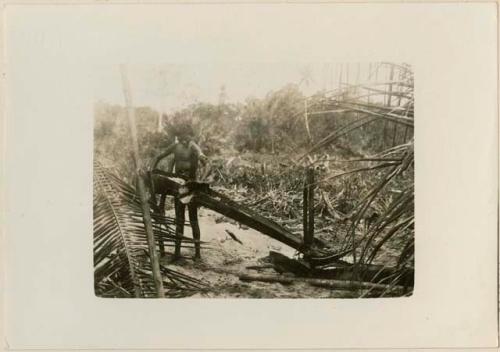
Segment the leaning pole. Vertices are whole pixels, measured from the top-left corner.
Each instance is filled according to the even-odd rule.
[[[139,150],[136,125],[135,112],[133,105],[131,92],[127,75],[127,70],[125,65],[121,65],[121,72],[123,89],[127,110],[128,122],[132,140],[132,146],[135,169],[135,173],[137,178],[137,189],[140,198],[142,209],[144,226],[146,231],[153,276],[157,297],[161,298],[165,297],[162,278],[160,270],[158,255],[156,251],[149,204],[145,189],[144,179],[141,173],[141,167]]]

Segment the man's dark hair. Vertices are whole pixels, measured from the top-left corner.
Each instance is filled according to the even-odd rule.
[[[192,126],[189,122],[182,122],[175,126],[174,132],[177,137],[194,137],[194,130]]]

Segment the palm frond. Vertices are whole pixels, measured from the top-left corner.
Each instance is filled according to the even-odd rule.
[[[152,275],[152,269],[148,249],[147,237],[143,222],[143,216],[140,201],[134,189],[111,172],[104,168],[99,162],[94,162],[93,222],[94,234],[94,283],[96,295],[104,297],[156,297],[155,287]],[[163,279],[167,281],[165,287],[167,296],[177,296],[181,293],[188,294],[190,290],[199,289],[205,285],[197,280],[175,272],[171,272]],[[175,220],[155,213],[152,217],[154,234],[157,241],[161,237],[164,241],[174,243],[175,236],[171,226]],[[193,240],[185,238],[188,245]]]

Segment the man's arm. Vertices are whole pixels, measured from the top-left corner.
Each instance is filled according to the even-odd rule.
[[[203,153],[201,149],[194,141],[190,141],[190,147],[195,153],[198,158],[204,160],[207,158]]]
[[[151,169],[155,170],[157,166],[160,161],[164,158],[173,153],[176,143],[174,143],[169,146],[169,148],[168,146],[164,153],[161,154],[154,159],[153,168]]]

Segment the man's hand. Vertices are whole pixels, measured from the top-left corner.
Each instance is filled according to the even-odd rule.
[[[147,169],[150,171],[152,171],[157,168],[158,165],[160,161],[161,160],[157,157],[150,159],[149,160],[147,164]]]
[[[147,176],[151,170],[147,166],[143,165],[138,169],[137,170],[138,175],[142,177],[147,177]]]
[[[206,164],[208,162],[208,158],[207,157],[205,154],[200,154],[199,158],[200,162],[203,162],[201,163]]]

